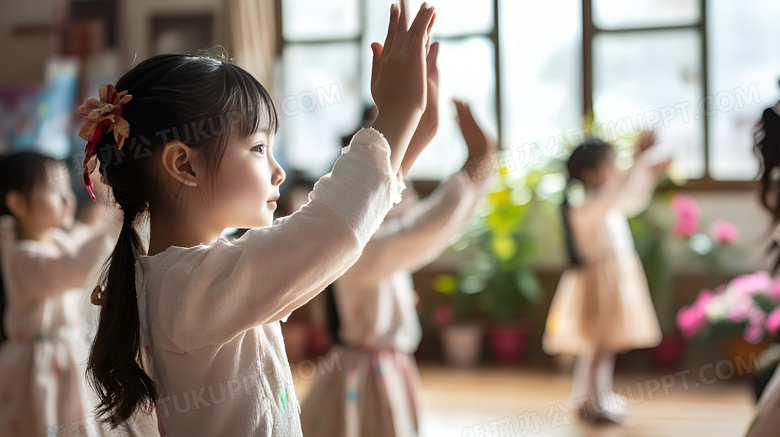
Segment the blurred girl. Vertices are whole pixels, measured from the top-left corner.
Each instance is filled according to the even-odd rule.
[[[0,322],[7,337],[0,345],[0,436],[84,435],[94,435],[95,423],[92,417],[92,398],[87,390],[84,364],[87,354],[80,301],[88,298],[82,291],[115,240],[108,219],[89,225],[73,223],[74,201],[65,164],[41,155],[25,152],[0,158],[0,273],[0,300],[5,299],[5,310],[0,313]],[[80,296],[68,291],[81,290]]]
[[[645,151],[654,145],[654,134],[646,133],[640,138],[634,164],[626,174],[619,172],[615,164],[616,155],[611,145],[594,138],[588,139],[573,151],[567,163],[569,187],[576,181],[584,187],[584,200],[580,205],[570,206],[567,196],[563,205],[563,216],[570,266],[562,275],[552,303],[543,340],[543,347],[548,354],[569,354],[578,356],[575,366],[573,396],[584,420],[591,422],[603,421],[614,422],[621,420],[620,414],[607,408],[612,404],[611,393],[615,354],[637,348],[653,347],[660,342],[661,332],[650,298],[643,267],[635,250],[626,217],[638,214],[648,206],[657,179],[669,165],[669,161],[653,165],[649,164]]]
[[[307,437],[365,436],[388,437],[418,435],[419,395],[419,374],[413,354],[419,345],[422,333],[416,309],[416,297],[411,274],[432,261],[447,247],[454,235],[465,226],[488,185],[491,160],[490,154],[496,151],[496,145],[487,139],[464,103],[456,102],[459,122],[470,153],[466,165],[421,202],[406,194],[402,203],[393,208],[369,242],[357,263],[333,284],[330,294],[329,322],[332,335],[338,344],[330,353],[337,356],[341,366],[335,371],[321,376],[314,384],[303,405],[302,412],[303,429]],[[419,139],[428,143],[435,131],[429,137]]]

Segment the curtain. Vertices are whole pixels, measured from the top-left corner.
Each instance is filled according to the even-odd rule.
[[[273,89],[273,71],[277,53],[277,7],[276,0],[227,0],[227,21],[226,32],[230,39],[229,54],[237,64],[251,73],[269,90]]]

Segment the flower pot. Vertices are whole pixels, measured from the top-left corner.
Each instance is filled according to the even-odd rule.
[[[772,344],[772,340],[768,337],[759,343],[755,344],[750,343],[740,336],[726,338],[724,342],[726,353],[729,360],[734,364],[734,368],[739,370],[736,376],[749,376],[758,370],[758,366],[757,361],[762,352],[768,348]]]
[[[483,334],[482,328],[477,325],[449,325],[443,327],[440,334],[446,362],[449,365],[457,367],[473,367],[479,362],[482,348]]]
[[[666,370],[675,369],[679,367],[682,359],[685,343],[680,333],[673,332],[664,334],[661,343],[652,350],[652,355],[654,364],[657,369]]]
[[[529,328],[525,324],[519,323],[511,324],[500,324],[492,326],[489,331],[489,342],[493,356],[499,363],[506,364],[515,363],[520,361],[524,355]]]

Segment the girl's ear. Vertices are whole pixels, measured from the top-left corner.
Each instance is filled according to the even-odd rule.
[[[198,186],[197,177],[193,169],[194,150],[180,141],[172,140],[167,143],[164,147],[161,156],[162,164],[166,172],[175,180],[187,186],[194,187]]]
[[[20,192],[16,190],[10,190],[6,195],[4,200],[6,205],[8,209],[14,217],[18,220],[24,219],[27,215],[28,209],[28,202],[24,195]]]

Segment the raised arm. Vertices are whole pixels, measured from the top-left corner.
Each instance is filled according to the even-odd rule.
[[[392,5],[390,24],[385,45],[373,44],[372,91],[379,113],[373,129],[364,129],[357,133],[334,166],[333,171],[318,181],[310,195],[310,201],[294,214],[278,221],[271,227],[252,229],[234,243],[217,242],[214,246],[193,252],[195,269],[181,273],[187,285],[163,297],[162,307],[176,315],[164,320],[176,346],[185,348],[222,343],[253,327],[281,320],[310,299],[349,268],[358,258],[362,250],[394,202],[399,200],[403,182],[399,170],[410,139],[426,106],[426,75],[425,48],[435,11],[424,3],[409,29],[399,19],[399,7]]]
[[[78,223],[68,235],[62,247],[51,248],[43,247],[16,248],[10,256],[9,260],[14,282],[24,289],[25,298],[39,300],[60,294],[72,289],[86,286],[91,274],[95,273],[100,265],[106,258],[115,240],[110,228],[101,226],[94,228]]]
[[[613,208],[617,208],[627,216],[631,217],[640,213],[648,207],[658,179],[666,170],[672,161],[668,160],[657,163],[652,163],[647,155],[647,151],[656,145],[655,136],[652,132],[645,132],[639,138],[636,150],[634,163],[630,169],[619,177],[611,181],[581,207],[577,209],[577,215],[585,222],[592,223],[605,215]]]
[[[416,271],[434,260],[448,245],[451,239],[468,223],[478,202],[486,192],[492,178],[479,176],[489,174],[491,163],[490,158],[497,150],[497,145],[486,136],[475,120],[467,104],[456,100],[457,120],[469,151],[468,158],[461,171],[452,176],[447,182],[439,187],[426,199],[410,207],[399,216],[386,220],[366,247],[361,258],[356,264],[355,269],[360,269],[363,274],[375,277],[384,277],[397,270]]]
[[[250,230],[234,243],[220,242],[195,254],[196,258],[185,263],[194,266],[191,271],[169,270],[179,280],[183,279],[187,282],[176,290],[164,290],[160,309],[176,315],[165,320],[177,347],[189,348],[223,343],[236,335],[253,327],[281,320],[313,297],[350,267],[359,257],[362,249],[379,226],[382,219],[394,202],[399,200],[403,184],[397,177],[389,163],[389,146],[377,131],[365,128],[356,134],[350,146],[344,149],[332,172],[318,181],[310,195],[310,201],[294,214],[279,220],[272,226]]]

